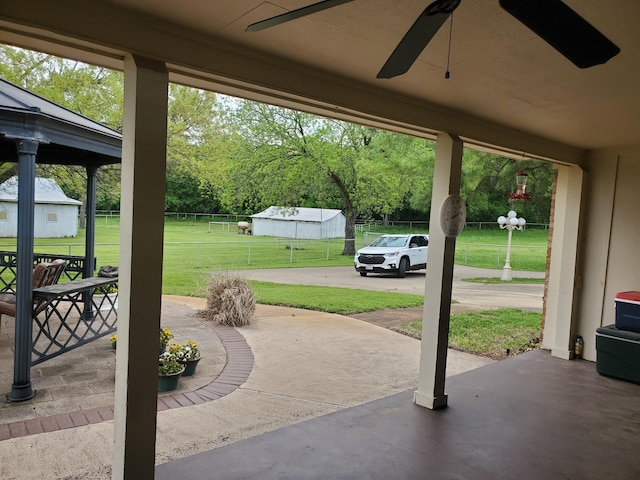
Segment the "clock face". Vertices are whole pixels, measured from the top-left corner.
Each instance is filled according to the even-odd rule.
[[[442,204],[440,211],[440,225],[446,237],[453,238],[457,237],[460,234],[464,227],[466,222],[466,205],[464,199],[458,194],[448,195]]]

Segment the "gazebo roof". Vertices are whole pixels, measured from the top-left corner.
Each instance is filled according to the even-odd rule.
[[[91,165],[98,166],[121,162],[121,133],[63,107],[0,78],[0,161],[17,162],[15,141],[21,139],[35,140],[39,142],[37,157],[37,163],[76,165]]]

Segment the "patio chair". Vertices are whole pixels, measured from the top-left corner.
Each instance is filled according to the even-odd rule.
[[[63,272],[66,266],[66,260],[59,259],[49,263],[40,263],[35,266],[33,272],[33,289],[56,284]],[[2,324],[2,315],[5,314],[15,318],[16,312],[16,293],[0,293],[0,332]]]

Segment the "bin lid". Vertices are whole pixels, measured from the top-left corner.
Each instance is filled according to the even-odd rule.
[[[616,301],[620,300],[628,302],[639,303],[640,303],[640,292],[638,291],[628,291],[626,292],[618,292],[616,295],[615,299]]]
[[[640,333],[616,328],[614,324],[605,326],[596,329],[596,338],[601,337],[615,338],[640,343]]]

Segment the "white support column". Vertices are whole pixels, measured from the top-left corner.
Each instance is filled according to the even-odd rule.
[[[416,404],[432,409],[447,407],[447,396],[445,392],[445,381],[453,273],[455,249],[455,238],[446,238],[439,224],[439,213],[441,204],[449,194],[458,194],[460,190],[463,143],[459,138],[448,134],[439,134],[437,140],[432,195],[429,234],[429,246],[425,287],[421,348],[421,356],[417,390],[413,396]]]
[[[543,347],[551,349],[553,356],[566,359],[572,358],[573,350],[572,346],[573,324],[575,314],[574,299],[578,250],[578,240],[584,172],[579,166],[559,166],[557,177],[552,246],[550,262],[544,334],[543,339]]]
[[[121,211],[118,341],[116,371],[114,435],[113,479],[150,479],[154,477],[157,397],[157,377],[161,305],[167,122],[168,76],[164,63],[134,56],[125,59],[125,95],[124,106]]]

